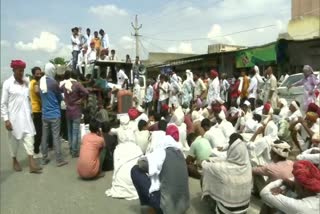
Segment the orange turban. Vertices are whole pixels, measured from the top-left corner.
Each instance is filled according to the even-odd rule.
[[[23,69],[26,67],[26,63],[21,60],[12,60],[11,63],[11,65],[10,65],[12,69],[20,69],[18,68]]]
[[[292,172],[294,176],[296,181],[306,189],[307,189],[312,192],[316,193],[320,193],[320,169],[317,168],[314,164],[309,161],[305,160],[301,160],[294,163]]]
[[[318,118],[318,114],[314,112],[307,112],[306,115],[306,119],[307,119],[314,123],[316,122]]]

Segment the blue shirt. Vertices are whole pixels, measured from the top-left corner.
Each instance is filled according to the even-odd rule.
[[[61,91],[60,90],[58,84],[54,79],[46,77],[47,87],[47,93],[42,93],[42,91],[40,92],[42,104],[42,118],[45,119],[57,119],[61,117],[60,107],[60,103],[62,99]]]
[[[145,102],[148,103],[152,101],[153,97],[153,88],[150,84],[147,88],[145,98]]]

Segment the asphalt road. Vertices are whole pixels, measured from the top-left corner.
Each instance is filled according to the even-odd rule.
[[[21,144],[18,155],[18,159],[23,169],[22,173],[12,171],[12,164],[8,149],[7,138],[7,134],[1,120],[0,171],[0,214],[86,214],[91,213],[100,214],[136,214],[140,213],[140,209],[138,200],[130,201],[106,197],[105,190],[111,186],[112,176],[112,172],[108,172],[105,177],[91,181],[84,181],[79,179],[76,172],[76,159],[72,159],[67,153],[67,146],[64,142],[64,153],[69,163],[68,165],[60,168],[55,167],[54,152],[50,153],[52,160],[48,165],[44,166],[43,173],[38,175],[29,173],[28,169],[27,156]],[[191,197],[191,205],[188,214],[198,213],[203,214],[211,213],[207,204],[200,200],[201,192],[199,181],[191,178],[189,182]],[[251,214],[259,213],[259,201],[253,198],[250,209],[248,213]]]

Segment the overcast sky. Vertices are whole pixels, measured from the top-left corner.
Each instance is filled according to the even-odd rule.
[[[71,59],[70,29],[75,26],[81,26],[84,30],[89,27],[93,31],[103,28],[109,36],[111,47],[116,50],[122,60],[128,52],[133,59],[135,54],[131,23],[134,19],[135,14],[138,14],[139,22],[143,25],[141,31],[140,57],[144,59],[148,58],[148,52],[173,52],[201,54],[206,53],[208,44],[220,43],[253,46],[275,41],[279,33],[287,31],[287,25],[291,15],[291,0],[204,0],[200,1],[158,0],[118,0],[112,1],[84,0],[56,0],[52,1],[34,0],[1,0],[1,81],[12,73],[9,66],[11,59],[24,59],[27,63],[27,72],[34,66],[43,66],[49,59],[59,56]]]

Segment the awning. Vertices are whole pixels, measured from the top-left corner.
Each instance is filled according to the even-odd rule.
[[[255,65],[266,65],[272,62],[276,62],[276,44],[274,43],[269,45],[261,47],[253,48],[248,49],[239,51],[236,54],[236,68],[252,67]]]

